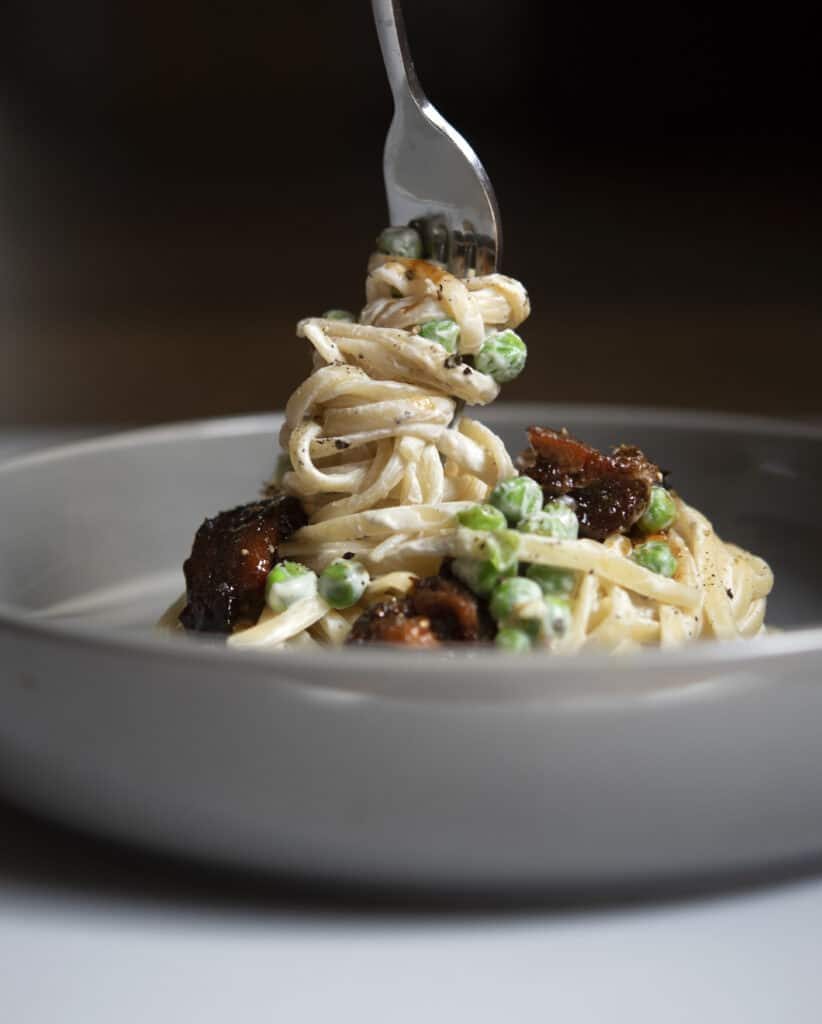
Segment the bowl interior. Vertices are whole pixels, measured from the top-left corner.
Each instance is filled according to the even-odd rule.
[[[0,520],[0,604],[35,612],[61,605],[66,615],[123,628],[149,625],[183,584],[180,567],[189,550],[194,531],[205,516],[254,498],[275,463],[280,417],[264,416],[174,426],[130,433],[16,460],[0,469],[3,515]],[[636,444],[671,474],[672,486],[711,519],[721,535],[769,560],[777,576],[767,621],[782,628],[814,625],[822,621],[822,588],[818,587],[822,557],[822,433],[811,428],[720,416],[613,409],[530,405],[486,409],[480,417],[501,435],[513,454],[524,448],[524,429],[531,423],[568,428],[577,436],[603,449],[621,442]]]

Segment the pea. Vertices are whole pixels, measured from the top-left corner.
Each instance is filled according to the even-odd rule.
[[[475,359],[475,367],[479,372],[489,375],[499,383],[507,383],[519,376],[525,366],[527,355],[526,345],[515,331],[508,330],[488,335]]]
[[[572,619],[571,605],[567,598],[556,594],[547,594],[544,598],[545,610],[540,625],[540,634],[543,639],[548,640],[558,639],[564,636],[570,628]]]
[[[481,561],[488,561],[502,575],[515,575],[518,570],[518,554],[521,536],[518,532],[508,529],[490,532],[470,530],[462,527],[458,527],[461,542],[462,556]]]
[[[351,607],[359,601],[370,581],[369,573],[360,562],[340,558],[331,562],[322,572],[319,579],[319,594],[334,609],[343,609]]]
[[[381,232],[376,241],[378,250],[389,255],[405,258],[419,259],[422,255],[423,249],[421,237],[415,229],[408,227],[391,226]]]
[[[449,353],[457,353],[460,336],[460,330],[458,324],[452,319],[443,318],[426,321],[419,326],[419,335],[429,340],[436,341]]]
[[[512,653],[525,653],[531,649],[531,639],[526,631],[513,627],[507,627],[499,630],[495,638],[495,645],[500,649]]]
[[[317,575],[299,562],[283,561],[274,566],[267,576],[265,587],[265,598],[268,605],[274,612],[281,613],[297,601],[315,595],[317,591]]]
[[[497,484],[490,496],[490,503],[504,514],[509,523],[513,525],[537,513],[542,509],[543,499],[542,491],[538,483],[528,476],[518,476],[506,479]]]
[[[506,518],[500,510],[492,505],[484,504],[477,504],[465,509],[461,509],[457,514],[456,518],[461,525],[473,530],[499,531],[505,528],[507,524]]]
[[[657,485],[652,487],[648,506],[636,525],[645,533],[655,533],[670,527],[676,519],[677,512],[674,499],[666,488]]]
[[[528,566],[526,573],[527,578],[534,580],[541,588],[544,595],[570,595],[576,587],[577,575],[574,571],[534,563]]]
[[[542,605],[543,598],[542,591],[538,584],[531,580],[521,577],[511,577],[501,581],[495,589],[490,602],[490,612],[497,621],[508,623],[520,619],[522,611],[529,605]],[[528,614],[528,618],[535,617]]]
[[[520,537],[512,530],[502,530],[495,532],[486,539],[487,560],[497,569],[501,576],[516,575],[518,568],[518,561],[517,557]]]
[[[668,544],[663,541],[648,541],[633,548],[631,556],[635,562],[650,571],[666,577],[672,577],[677,569],[677,561]]]
[[[572,540],[578,538],[579,525],[577,516],[573,508],[565,502],[559,501],[552,501],[545,505],[542,510],[520,521],[517,528],[521,531],[555,538]]]
[[[354,314],[346,310],[333,308],[327,310],[322,314],[322,318],[338,321],[347,322],[355,322],[356,318]]]
[[[481,561],[469,558],[456,558],[451,563],[451,571],[476,594],[483,597],[489,596],[501,578],[498,570],[488,561]]]

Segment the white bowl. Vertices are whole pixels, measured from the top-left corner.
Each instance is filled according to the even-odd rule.
[[[482,416],[518,451],[529,423],[567,427],[593,444],[637,443],[673,474],[674,486],[712,518],[722,534],[768,558],[777,573],[770,620],[792,630],[738,644],[698,644],[686,650],[617,658],[588,654],[572,659],[469,651],[454,653],[369,650],[239,652],[207,638],[163,635],[150,626],[182,585],[180,566],[204,515],[255,497],[274,462],[279,416],[247,417],[137,431],[17,459],[0,467],[0,787],[15,800],[92,830],[198,858],[340,880],[466,887],[612,884],[782,864],[822,852],[822,755],[822,648],[820,570],[822,543],[822,432],[804,426],[714,415],[557,406],[502,406]]]

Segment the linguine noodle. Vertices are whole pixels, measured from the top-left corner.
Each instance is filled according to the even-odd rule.
[[[434,263],[377,254],[371,258],[366,286],[367,303],[356,323],[327,317],[301,320],[296,333],[313,347],[313,371],[289,399],[279,441],[288,457],[288,470],[272,484],[301,500],[310,522],[279,547],[279,555],[319,572],[340,556],[355,557],[372,576],[360,601],[344,611],[333,610],[317,593],[277,613],[266,607],[256,624],[236,631],[228,639],[233,646],[270,648],[343,643],[357,617],[373,603],[408,593],[418,577],[436,573],[446,557],[480,557],[490,535],[458,526],[456,512],[487,500],[495,485],[517,473],[501,440],[463,407],[482,407],[497,398],[500,385],[466,361],[478,352],[489,332],[519,327],[531,310],[522,284],[501,274],[458,279]],[[632,541],[618,533],[601,542],[587,539],[563,540],[524,532],[519,538],[518,560],[575,571],[577,583],[570,597],[571,627],[549,644],[555,653],[572,653],[589,646],[621,653],[642,646],[672,647],[702,637],[751,637],[763,629],[766,599],[774,579],[763,560],[721,540],[705,517],[676,496],[676,521],[665,534],[678,568],[671,579],[645,568],[631,558]],[[417,333],[418,324],[446,316],[459,326],[459,350],[454,354]]]

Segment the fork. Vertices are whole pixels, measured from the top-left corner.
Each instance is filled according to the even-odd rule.
[[[502,238],[499,212],[492,184],[475,152],[461,134],[447,122],[426,97],[417,78],[408,43],[399,0],[372,0],[374,19],[394,103],[394,115],[386,138],[383,165],[390,220],[393,225],[409,224],[421,232],[425,255],[446,265],[451,273],[464,278],[472,270],[482,275],[495,271],[500,259]]]

